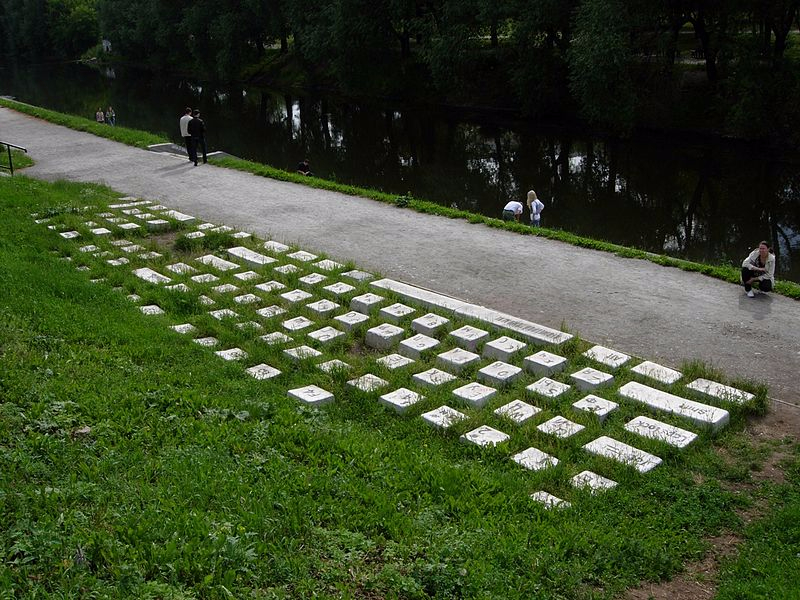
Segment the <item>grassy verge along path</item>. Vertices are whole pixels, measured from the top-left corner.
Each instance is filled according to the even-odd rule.
[[[337,323],[281,298],[280,293],[299,288],[319,295],[318,286],[300,281],[315,269],[297,260],[298,272],[277,272],[272,265],[254,268],[255,280],[207,268],[197,258],[239,244],[264,251],[257,239],[234,239],[225,231],[193,240],[188,226],[157,234],[121,232],[92,236],[90,230],[118,195],[96,185],[42,182],[19,176],[0,179],[0,547],[0,589],[5,597],[217,598],[399,598],[608,599],[641,582],[667,580],[704,555],[714,537],[743,530],[743,513],[757,517],[746,531],[745,552],[772,558],[757,562],[757,577],[748,566],[748,553],[726,564],[720,579],[722,593],[747,585],[756,599],[761,589],[798,593],[790,574],[800,569],[800,541],[792,520],[800,507],[799,480],[761,481],[754,477],[772,455],[776,443],[743,435],[748,422],[765,406],[766,390],[742,380],[732,383],[758,394],[753,405],[730,405],[731,424],[716,435],[707,432],[681,452],[659,441],[625,437],[665,460],[649,473],[586,454],[578,444],[544,435],[532,424],[515,429],[512,444],[534,444],[561,458],[561,465],[539,472],[527,471],[510,460],[511,447],[479,448],[458,441],[482,416],[467,406],[468,420],[449,430],[430,429],[418,414],[440,404],[452,391],[430,390],[421,405],[400,416],[378,403],[378,395],[352,389],[347,371],[322,372],[312,360],[290,361],[282,351],[288,346],[265,344],[258,336],[277,330],[351,364],[355,375],[368,370],[390,381],[391,389],[411,383],[409,370],[383,368],[377,360],[387,354],[365,347],[351,331],[330,345],[282,327],[282,319],[304,315],[322,325]],[[569,479],[581,464],[618,481],[617,489],[595,495],[570,487]],[[317,410],[287,398],[287,390],[312,382],[335,393],[336,401]],[[215,306],[204,306],[196,294],[147,283],[131,272],[146,265],[214,299]],[[573,507],[548,511],[528,495],[543,487],[571,500]],[[281,369],[282,375],[262,381],[246,375],[245,367],[260,361]],[[639,411],[624,404],[603,428],[623,438],[622,424]],[[547,417],[582,395],[575,389],[563,399],[535,400]],[[588,343],[577,338],[560,350],[579,366]],[[223,361],[213,350],[236,347],[249,353],[246,361]],[[798,473],[797,443],[784,444],[788,473]],[[591,415],[569,414],[593,436],[600,428]],[[274,303],[288,311],[276,319],[256,312],[256,307]],[[683,366],[687,377],[723,375],[696,364]],[[159,256],[120,251],[121,237]],[[270,278],[287,287],[268,292],[253,286]],[[182,336],[168,326],[191,322],[196,333]],[[252,306],[233,297],[256,292],[264,301]],[[210,349],[192,341],[195,336],[215,337],[219,344]],[[211,309],[232,309],[240,318],[213,318]],[[211,270],[218,280],[200,283],[190,277]],[[180,274],[166,267],[179,262],[198,270]],[[139,308],[154,303],[166,314],[146,315]],[[371,291],[367,283],[354,284],[353,294]],[[80,239],[67,240],[59,232],[80,231]],[[513,386],[502,394],[526,393]],[[214,287],[237,285],[235,293]],[[632,377],[620,369],[621,382]]]
[[[463,210],[446,207],[427,200],[397,195],[302,175],[255,162],[233,158],[211,159],[217,165],[248,172],[264,177],[367,198],[408,208],[419,212],[466,220],[472,223],[482,223],[491,227],[500,228],[526,235],[536,235],[565,242],[577,246],[612,253],[622,257],[644,259],[660,265],[679,268],[686,271],[696,272],[728,282],[740,283],[740,269],[738,264],[708,265],[662,255],[569,233],[564,231],[541,228],[533,229],[525,224],[508,222]],[[154,144],[168,142],[165,138],[141,131],[99,124],[89,119],[64,114],[1,98],[0,105],[65,126],[141,148]],[[796,299],[800,299],[800,284],[777,280],[775,292]]]

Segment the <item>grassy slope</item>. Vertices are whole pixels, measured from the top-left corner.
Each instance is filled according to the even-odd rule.
[[[213,160],[215,164],[256,174],[261,176],[364,197],[405,207],[420,212],[464,219],[474,223],[482,223],[492,227],[502,228],[526,235],[536,235],[558,240],[578,246],[613,253],[619,256],[647,260],[659,264],[696,272],[734,283],[740,283],[740,269],[738,265],[707,265],[656,254],[603,241],[583,237],[562,231],[543,228],[533,229],[521,223],[511,223],[462,210],[449,208],[426,200],[387,194],[379,191],[350,186],[327,180],[306,177],[293,172],[284,171],[270,166],[239,159],[226,158]],[[0,105],[69,127],[145,149],[148,145],[169,141],[149,133],[118,127],[109,127],[84,118],[64,114],[0,98]],[[800,284],[777,280],[775,292],[796,299],[800,299]]]
[[[728,492],[727,485],[744,480],[764,456],[738,440],[743,418],[737,410],[730,430],[683,455],[654,444],[643,444],[669,460],[645,477],[618,465],[595,466],[621,483],[617,492],[594,497],[573,494],[573,510],[546,513],[527,498],[535,486],[566,491],[568,473],[555,469],[544,475],[522,473],[502,451],[485,452],[454,441],[460,431],[435,434],[417,420],[391,417],[369,396],[345,391],[341,375],[324,376],[321,385],[337,390],[339,401],[322,411],[308,410],[287,399],[284,390],[321,377],[312,366],[299,366],[278,383],[253,381],[242,374],[242,365],[227,363],[166,328],[167,317],[145,317],[111,285],[138,292],[179,319],[197,313],[197,305],[181,296],[143,285],[126,270],[106,270],[108,282],[93,284],[58,254],[91,262],[75,251],[75,244],[32,222],[30,211],[60,213],[73,227],[85,220],[64,208],[100,204],[115,196],[96,185],[50,184],[18,177],[0,179],[0,398],[0,590],[8,597],[226,598],[230,597],[601,598],[640,581],[666,578],[704,553],[704,538],[742,525],[733,509],[748,507],[759,497]],[[796,477],[761,530],[752,528],[753,550],[771,549],[797,570],[797,539],[771,524],[797,513],[799,503]],[[763,562],[763,579],[790,583],[770,561]],[[734,565],[726,576],[733,588],[753,574]],[[279,360],[265,348],[246,347],[256,362]],[[230,330],[213,331],[224,344],[242,344]],[[726,447],[725,461],[713,449]]]

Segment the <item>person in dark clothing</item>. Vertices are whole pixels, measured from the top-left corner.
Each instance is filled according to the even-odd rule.
[[[297,171],[300,174],[308,176],[312,176],[312,174],[309,160],[310,159],[306,158],[298,164]]]
[[[204,122],[200,117],[200,110],[194,110],[193,117],[189,122],[187,127],[189,135],[191,136],[194,147],[194,165],[197,166],[198,162],[198,150],[202,150],[203,163],[207,163],[207,150],[205,138],[205,126]]]

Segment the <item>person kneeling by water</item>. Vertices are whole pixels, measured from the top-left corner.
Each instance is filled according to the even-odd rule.
[[[502,217],[503,220],[510,221],[514,220],[519,221],[521,215],[523,211],[523,206],[520,202],[512,200],[506,204],[503,210]]]
[[[755,296],[752,287],[757,283],[761,292],[768,292],[772,290],[774,285],[775,257],[766,241],[761,241],[758,247],[749,254],[742,264],[741,279],[747,296],[751,298]]]

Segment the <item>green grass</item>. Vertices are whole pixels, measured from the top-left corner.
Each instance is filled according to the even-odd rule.
[[[12,148],[11,155],[11,162],[12,160],[14,170],[22,169],[33,165],[34,161],[24,152]],[[2,171],[7,173],[10,166],[7,148],[5,145],[0,144],[0,167],[3,167]]]
[[[708,537],[742,528],[736,509],[754,506],[770,488],[756,485],[752,494],[728,491],[762,463],[768,453],[741,438],[746,415],[763,410],[767,389],[749,382],[734,382],[759,396],[752,406],[731,408],[732,426],[718,435],[706,434],[686,453],[630,436],[621,425],[639,410],[623,404],[602,431],[660,455],[666,462],[648,474],[584,454],[577,442],[550,439],[529,426],[514,429],[513,443],[485,451],[458,442],[459,435],[484,422],[508,431],[512,427],[490,413],[497,404],[525,394],[523,383],[515,384],[484,412],[461,408],[470,418],[444,433],[426,427],[417,415],[450,400],[451,387],[427,392],[427,398],[402,418],[379,406],[374,394],[356,392],[345,384],[349,378],[369,371],[391,382],[387,390],[411,386],[409,369],[389,371],[375,362],[382,354],[363,347],[363,329],[325,348],[298,333],[295,338],[351,363],[354,371],[323,374],[308,360],[294,365],[282,355],[283,347],[263,344],[256,335],[209,316],[194,294],[172,292],[134,277],[130,268],[146,264],[165,274],[165,265],[180,261],[197,266],[196,256],[234,243],[228,235],[215,236],[196,246],[180,231],[170,247],[144,235],[125,237],[165,256],[146,263],[89,233],[86,222],[118,196],[98,185],[40,182],[23,176],[0,179],[0,458],[0,587],[3,597],[220,598],[607,598],[640,581],[666,579],[704,554]],[[252,292],[251,284],[218,272],[218,282],[201,284],[173,275],[228,308],[274,332],[286,316],[306,315],[320,326],[335,323],[300,306],[288,307],[274,291],[260,305],[241,305],[211,288],[226,281]],[[752,534],[754,553],[789,536],[777,526],[800,507],[795,486]],[[220,340],[219,348],[240,347],[250,354],[245,364],[226,362],[166,326],[185,322]],[[585,467],[620,482],[616,491],[593,497],[570,488],[568,478]],[[286,390],[312,382],[335,393],[337,401],[321,410],[304,408],[286,397]],[[508,456],[530,445],[559,456],[560,466],[536,473],[521,470]],[[565,410],[582,395],[576,390],[553,402],[538,402],[545,418],[561,412],[586,425],[583,444],[601,431],[594,419]],[[571,510],[545,511],[527,496],[544,488],[574,503]],[[274,380],[254,381],[242,369],[264,361],[284,372]],[[576,338],[557,350],[578,367],[589,363],[581,354],[589,344]],[[303,264],[301,272],[283,276],[265,267],[258,282],[276,278],[290,291],[310,268]],[[132,263],[118,268],[78,247],[91,243]],[[126,296],[130,292],[165,309],[165,316],[144,316]],[[284,305],[290,312],[275,319],[258,318],[254,309],[274,303]],[[724,377],[700,364],[684,365],[688,376]],[[78,241],[64,240],[44,225],[81,231]],[[730,569],[725,586],[753,578],[749,572]],[[792,582],[764,561],[767,575],[789,587]],[[622,368],[615,388],[632,377]],[[256,249],[258,240],[235,240]],[[349,296],[371,289],[362,283]],[[34,225],[31,212],[47,222]],[[732,457],[722,462],[719,447]]]
[[[364,197],[417,211],[421,213],[438,215],[516,232],[525,235],[535,235],[564,242],[572,245],[615,254],[622,257],[646,260],[661,265],[699,273],[736,284],[740,283],[740,268],[734,264],[712,265],[684,260],[573,234],[565,231],[542,228],[533,229],[525,224],[506,221],[440,205],[433,202],[408,196],[399,196],[375,190],[353,186],[282,170],[263,164],[236,158],[212,159],[213,164],[277,180],[290,182],[349,195]],[[62,125],[141,148],[170,141],[146,132],[118,127],[110,127],[98,124],[91,120],[64,114],[0,98],[0,105]],[[800,284],[777,280],[773,292],[795,299],[800,299]]]

